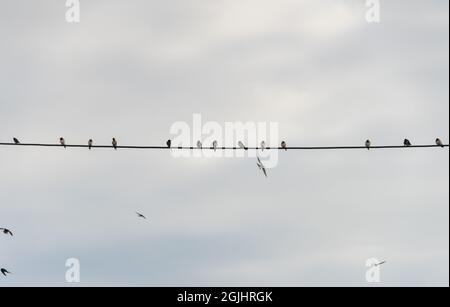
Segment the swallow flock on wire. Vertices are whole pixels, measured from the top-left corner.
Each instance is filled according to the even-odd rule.
[[[444,148],[445,146],[444,142],[440,138],[436,138],[435,142],[436,146]],[[238,149],[248,150],[249,149],[242,141],[238,141]],[[403,143],[404,147],[409,147],[413,146],[412,142],[408,139],[404,139]],[[118,142],[116,138],[112,138],[112,146],[116,151],[118,148]],[[263,151],[268,149],[264,140],[260,144],[260,148],[255,148]],[[59,142],[62,147],[67,148],[66,140],[62,137],[60,137]],[[289,149],[286,142],[282,140],[280,148],[286,151]],[[372,142],[368,139],[365,143],[365,146],[369,151],[372,147]],[[89,139],[87,145],[90,151],[94,146],[93,139]],[[215,151],[219,148],[218,146],[218,142],[215,140],[210,148]],[[198,141],[196,145],[198,149],[204,149],[202,141]],[[14,144],[19,145],[21,144],[20,140],[14,136],[13,140]],[[172,148],[172,140],[168,140],[166,143],[168,149]]]
[[[267,170],[260,158],[257,155],[257,165],[258,169],[262,172],[265,177],[268,178]],[[0,232],[6,235],[13,237],[14,235],[12,231],[7,228],[0,228]],[[444,142],[440,138],[436,138],[435,142],[437,146],[444,148],[445,146]],[[6,277],[12,273],[8,270],[4,268],[0,268],[0,273]],[[248,148],[242,141],[238,141],[238,148],[244,150],[248,150]],[[260,148],[261,152],[269,148],[266,145],[265,141],[261,141],[259,150]],[[116,151],[118,148],[118,142],[116,138],[112,138],[112,146]],[[403,145],[406,147],[410,147],[413,146],[411,141],[408,139],[404,139]],[[66,142],[64,138],[60,136],[59,142],[62,147],[67,148]],[[93,139],[89,139],[87,145],[90,151],[94,147],[94,143]],[[365,146],[369,151],[372,147],[372,142],[368,139],[365,143]],[[218,146],[218,142],[215,140],[210,148],[215,151],[219,148]],[[146,220],[148,218],[140,212],[135,212],[138,218]],[[281,149],[287,151],[288,147],[286,142],[282,140],[281,145]],[[198,141],[196,145],[198,149],[203,150],[203,145],[201,141]],[[172,148],[172,140],[167,140],[166,144],[168,149]],[[15,136],[13,139],[14,144],[18,145],[22,143]],[[379,266],[383,265],[387,261],[384,261],[374,265]]]

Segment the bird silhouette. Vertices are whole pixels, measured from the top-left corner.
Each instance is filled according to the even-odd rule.
[[[408,147],[412,146],[411,142],[409,141],[411,140],[405,139],[404,142],[404,146],[407,147]]]
[[[258,160],[257,165],[260,170],[261,170],[266,178],[268,177],[266,168],[265,167],[259,157],[257,157],[257,162]]]
[[[284,140],[281,144],[281,146],[286,152],[287,150],[287,145],[285,141]]]
[[[367,140],[365,144],[366,147],[369,151],[371,147],[371,141],[369,140]]]
[[[203,146],[201,141],[198,141],[197,143],[197,147],[198,149],[202,149],[202,145]]]
[[[436,145],[441,147],[444,148],[444,144],[442,140],[438,138],[436,140]]]
[[[64,146],[62,147],[66,148],[66,145],[65,140],[62,136],[60,139],[60,142],[61,146]]]
[[[6,278],[7,274],[13,274],[7,270],[8,269],[2,268],[1,267],[0,271]]]
[[[117,147],[118,143],[116,139],[114,137],[112,140],[112,145],[115,150],[117,150]]]
[[[167,140],[166,144],[168,148],[171,148],[172,143],[170,139],[168,140]]]
[[[136,212],[136,214],[139,218],[146,219],[147,219],[144,215],[138,212]]]
[[[238,145],[241,149],[248,150],[248,148],[243,144],[244,143],[240,141],[239,140]]]
[[[262,141],[260,147],[261,145],[261,151],[264,151],[266,149],[266,145],[265,141]]]
[[[20,141],[16,138],[14,136],[13,140],[15,144],[20,144]]]
[[[93,145],[93,141],[94,140],[90,139],[89,138],[88,145],[90,151]]]
[[[374,264],[375,267],[378,267],[386,263],[386,261],[384,261]]]
[[[0,232],[1,231],[6,235],[14,236],[13,235],[12,231],[11,231],[8,229],[4,228],[0,228]]]
[[[212,145],[213,150],[216,151],[218,146],[218,144],[217,140],[215,140]]]

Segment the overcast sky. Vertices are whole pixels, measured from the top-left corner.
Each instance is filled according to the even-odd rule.
[[[163,144],[170,136],[170,126],[177,121],[192,122],[192,113],[201,113],[205,121],[228,122],[243,121],[279,123],[281,137],[293,145],[361,145],[368,137],[376,144],[401,144],[406,136],[416,143],[433,143],[436,137],[449,140],[449,5],[447,0],[381,0],[381,24],[367,24],[365,0],[132,0],[107,0],[81,1],[81,24],[67,24],[64,1],[1,0],[0,12],[0,142],[11,142],[13,135],[25,142],[57,142],[61,135],[70,143],[85,143],[92,137],[97,143],[108,144],[113,136],[122,144]],[[374,257],[388,261],[381,271],[382,285],[449,285],[449,149],[357,151],[282,152],[278,167],[271,170],[267,181],[258,170],[253,159],[175,159],[166,151],[125,151],[46,148],[0,147],[0,226],[14,230],[15,237],[0,236],[0,265],[15,274],[0,280],[0,285],[65,285],[66,258],[80,259],[82,285],[240,286],[365,285],[366,259]],[[135,210],[147,214],[149,221],[136,219]]]

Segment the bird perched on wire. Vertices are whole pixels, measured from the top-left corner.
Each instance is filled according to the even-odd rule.
[[[404,146],[407,147],[408,147],[412,146],[411,142],[409,141],[411,140],[405,139],[404,142]]]
[[[64,138],[62,137],[61,136],[60,141],[61,146],[64,146],[62,147],[66,148],[66,143]]]
[[[171,148],[172,143],[170,139],[168,140],[167,140],[166,144],[168,148]]]
[[[91,150],[91,149],[93,145],[93,141],[94,140],[90,139],[89,138],[88,145],[89,150]]]
[[[285,149],[283,150],[287,151],[287,145],[285,141],[282,141],[281,145],[282,149]]]
[[[198,141],[197,143],[197,147],[198,149],[202,149],[202,145],[203,146],[201,141]]]
[[[263,173],[266,178],[268,177],[266,169],[259,157],[257,157],[257,162],[258,160],[257,165],[258,167]]]
[[[4,268],[1,268],[0,271],[6,278],[7,276],[7,274],[13,274]]]
[[[6,235],[14,236],[13,235],[13,233],[8,229],[4,228],[0,228],[0,231],[4,233]]]
[[[365,145],[368,150],[370,150],[371,146],[371,141],[370,140],[366,140],[366,141]]]
[[[218,143],[217,140],[215,140],[212,145],[212,149],[215,151],[216,151],[218,147]]]
[[[13,140],[16,145],[21,143],[20,142],[17,138],[16,138],[14,136]]]
[[[239,140],[238,145],[241,149],[248,150],[248,148],[243,144],[244,143],[240,141]]]
[[[444,148],[444,144],[442,140],[439,138],[437,138],[436,141],[436,145],[441,147]]]
[[[139,218],[146,219],[147,219],[146,216],[145,216],[142,214],[138,212],[136,212],[136,214]]]
[[[112,145],[115,150],[117,150],[117,147],[118,143],[116,139],[114,138],[112,138]]]
[[[266,145],[265,141],[262,141],[260,147],[261,147],[261,151],[264,151],[266,149]]]

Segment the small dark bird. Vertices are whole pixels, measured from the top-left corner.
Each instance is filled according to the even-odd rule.
[[[90,151],[93,145],[93,141],[94,140],[90,139],[89,138],[88,145]]]
[[[14,136],[13,140],[15,144],[20,144],[20,141],[16,138]]]
[[[374,264],[375,267],[378,267],[386,263],[386,261],[384,261]]]
[[[8,229],[4,228],[0,228],[0,232],[1,231],[6,235],[14,236],[13,235],[13,233]]]
[[[287,150],[287,145],[285,141],[284,140],[281,144],[281,146],[286,152]]]
[[[136,214],[139,218],[146,219],[147,219],[144,215],[138,212],[136,212]]]
[[[118,143],[116,139],[114,137],[112,140],[112,145],[115,150],[117,150],[117,147]]]
[[[412,146],[411,142],[407,139],[404,140],[404,145],[405,147],[409,147]]]
[[[7,274],[13,274],[7,270],[3,268],[1,268],[0,271],[6,278]]]
[[[444,148],[444,144],[442,140],[438,138],[436,140],[436,145],[441,147]]]
[[[239,140],[238,145],[241,149],[248,150],[248,149],[244,144],[244,143],[240,141]]]
[[[171,148],[171,140],[169,139],[166,143],[168,148]]]
[[[213,140],[212,148],[215,152],[216,151],[218,147],[218,142],[216,139],[214,142]]]
[[[366,140],[366,141],[365,145],[368,150],[370,150],[371,146],[371,141],[370,140]]]
[[[64,138],[61,137],[60,139],[60,143],[65,149],[66,147],[66,146]]]

